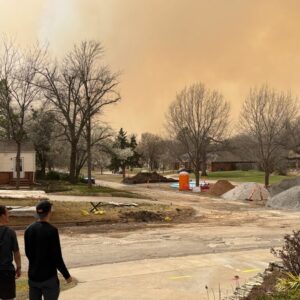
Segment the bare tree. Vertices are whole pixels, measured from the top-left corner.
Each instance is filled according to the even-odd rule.
[[[177,96],[175,101],[170,106],[167,116],[169,128],[173,134],[182,144],[193,166],[196,180],[196,186],[199,186],[199,173],[201,169],[201,161],[206,162],[206,158],[209,145],[213,143],[222,141],[228,127],[228,123],[230,106],[219,92],[215,90],[209,90],[202,83],[198,83],[182,90]]]
[[[88,184],[90,188],[92,184],[91,177],[92,158],[91,155],[91,142],[92,120],[94,116],[102,112],[103,108],[108,105],[118,102],[121,98],[117,90],[118,83],[117,79],[118,75],[111,72],[108,66],[100,64],[103,52],[101,44],[96,41],[82,41],[79,45],[75,45],[73,50],[67,57],[68,66],[75,70],[81,82],[81,89],[80,89],[82,100],[80,103],[81,107],[81,111],[86,121],[87,160],[88,172]]]
[[[139,144],[138,145],[138,150],[142,157],[149,167],[151,171],[159,167],[159,159],[162,154],[163,154],[164,150],[164,148],[163,139],[157,135],[149,133],[143,133],[141,136],[141,140]]]
[[[35,84],[37,76],[36,68],[44,62],[45,51],[37,45],[23,52],[16,47],[12,41],[5,40],[1,43],[3,47],[0,59],[0,108],[1,114],[4,118],[3,124],[5,128],[7,138],[13,139],[17,143],[16,164],[16,170],[17,176],[16,183],[16,187],[18,190],[20,185],[21,151],[21,146],[26,137],[26,125],[29,119],[32,107],[34,102],[40,99],[40,90]]]
[[[300,154],[300,116],[293,122],[288,122],[288,124],[286,134],[288,138],[288,142],[289,149],[294,151],[295,153]]]
[[[77,71],[71,68],[66,57],[58,66],[58,63],[50,64],[47,67],[38,69],[41,78],[38,84],[43,90],[44,96],[46,99],[52,106],[52,110],[55,116],[57,122],[61,127],[66,138],[70,145],[70,160],[69,164],[70,180],[72,183],[76,183],[76,171],[77,149],[78,144],[87,120],[82,114],[81,105],[82,98],[80,91],[82,83],[78,75]]]
[[[107,141],[113,137],[113,133],[112,128],[105,124],[95,124],[92,128],[91,137],[90,147],[95,151],[104,153],[108,151],[107,147],[108,143]],[[76,178],[79,178],[80,172],[83,167],[87,162],[88,158],[87,143],[88,134],[86,128],[83,132],[83,135],[79,143],[79,146],[77,150],[76,174]],[[97,162],[102,161],[99,154],[97,154]]]
[[[290,93],[278,92],[265,85],[263,87],[251,89],[243,105],[240,117],[240,127],[249,135],[253,142],[253,149],[255,149],[256,157],[265,173],[265,186],[269,186],[269,177],[280,160],[281,159],[284,142],[284,134],[288,122],[293,122],[298,112],[296,99],[292,97]]]

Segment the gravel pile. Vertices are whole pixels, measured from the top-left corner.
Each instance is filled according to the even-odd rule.
[[[295,186],[300,186],[300,176],[290,179],[285,179],[280,182],[276,184],[273,184],[270,189],[270,193],[271,197],[272,197],[278,194]]]
[[[234,184],[233,186],[229,181],[225,180],[219,180],[209,189],[209,193],[216,196],[220,196],[232,189],[234,188]]]
[[[267,200],[269,196],[269,193],[267,189],[266,189],[261,185],[257,183],[253,183],[252,182],[248,183],[243,183],[231,190],[222,195],[221,197],[226,200],[243,200],[258,201]]]
[[[281,209],[285,209],[300,210],[300,185],[293,187],[278,194],[268,200],[266,205],[269,207]]]

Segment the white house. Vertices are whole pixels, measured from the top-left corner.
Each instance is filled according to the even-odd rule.
[[[17,146],[14,141],[0,141],[0,184],[15,184],[16,179],[17,175],[16,170],[16,158]],[[20,178],[20,183],[24,185],[31,184],[35,181],[36,162],[34,146],[29,143],[23,143],[21,147],[21,155]]]

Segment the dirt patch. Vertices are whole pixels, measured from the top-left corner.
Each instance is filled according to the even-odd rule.
[[[220,196],[227,192],[235,187],[235,186],[230,183],[229,181],[225,180],[218,180],[208,191],[208,193],[216,196]]]
[[[122,216],[123,216],[128,219],[132,219],[135,221],[149,222],[158,221],[162,221],[164,218],[162,214],[160,213],[142,210],[143,211],[132,211],[123,213]]]
[[[89,202],[68,202],[52,201],[54,209],[51,219],[51,222],[57,226],[61,227],[68,226],[83,226],[120,223],[139,222],[158,222],[171,223],[182,222],[182,220],[189,222],[195,214],[195,210],[189,207],[172,205],[140,203],[135,207],[129,207],[109,206],[105,204],[104,206],[99,206],[97,211],[91,211],[92,207]],[[10,225],[16,229],[24,229],[35,220],[34,216],[26,216],[22,217],[10,216]],[[30,206],[35,206],[37,202],[29,200],[20,200],[14,201],[10,199],[2,200],[1,198],[0,203],[7,206],[17,204],[21,206],[29,205]]]
[[[128,184],[134,184],[151,183],[170,182],[178,182],[178,180],[172,178],[168,178],[161,175],[156,172],[141,172],[132,177],[128,177],[123,180],[123,183]]]

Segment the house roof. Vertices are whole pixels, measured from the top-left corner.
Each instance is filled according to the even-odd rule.
[[[14,141],[8,140],[3,140],[5,141],[0,141],[0,153],[7,152],[16,152],[17,150],[17,145]],[[21,152],[35,152],[34,146],[32,143],[28,142],[23,142],[21,146]]]
[[[213,162],[220,162],[224,163],[225,162],[241,163],[245,162],[244,163],[256,162],[256,160],[252,157],[246,156],[248,157],[243,157],[235,153],[228,151],[218,151],[220,152],[215,152],[215,153],[210,155],[210,161]]]

